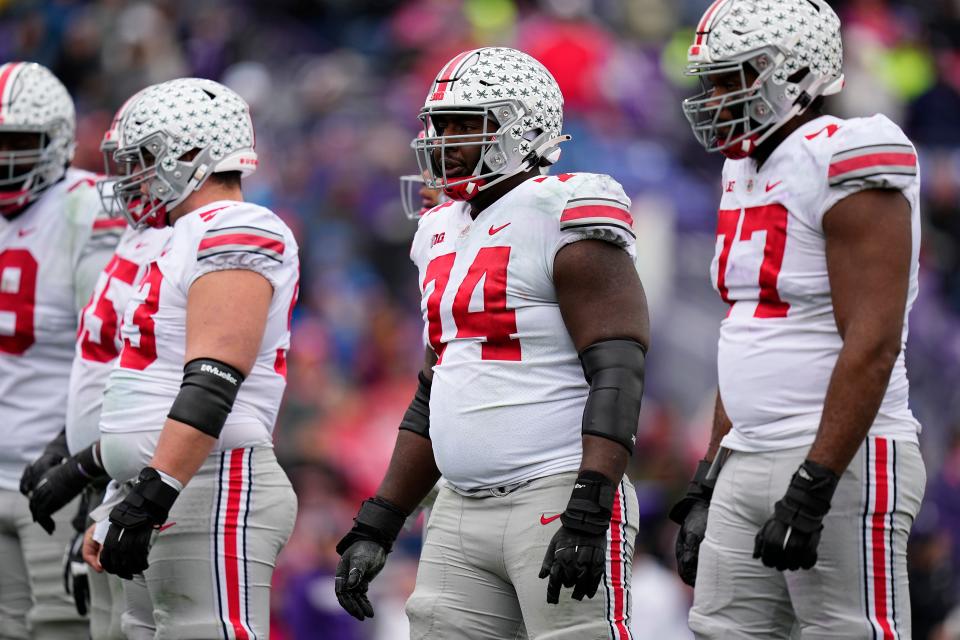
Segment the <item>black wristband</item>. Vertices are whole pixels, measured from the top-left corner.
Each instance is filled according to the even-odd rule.
[[[145,467],[141,471],[136,482],[125,500],[129,504],[146,514],[155,526],[161,525],[165,522],[174,503],[179,495],[179,491],[162,480],[158,471],[151,467]],[[118,513],[117,507],[111,513],[111,520],[114,521],[114,513]],[[116,524],[127,526],[126,522],[120,521]]]
[[[97,442],[75,454],[73,458],[80,473],[90,480],[98,479],[107,475],[97,455]]]
[[[818,529],[821,520],[830,509],[832,497],[839,482],[839,476],[829,468],[810,460],[805,460],[794,474],[783,500],[778,505],[779,515],[792,517],[796,526],[802,530],[811,530]]]
[[[561,521],[565,527],[592,535],[598,535],[606,532],[610,522],[615,491],[613,483],[605,476],[599,472],[587,470],[580,473],[577,478],[566,509],[561,516]]]
[[[429,404],[432,382],[421,371],[418,375],[418,387],[412,400],[399,426],[399,430],[407,430],[429,439]]]
[[[405,523],[408,514],[395,505],[380,497],[373,497],[363,502],[357,515],[354,519],[354,527],[338,543],[336,547],[337,553],[342,555],[350,545],[359,540],[369,540],[380,544],[389,553],[396,538]]]

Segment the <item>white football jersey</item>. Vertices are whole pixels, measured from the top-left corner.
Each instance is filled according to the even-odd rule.
[[[64,179],[49,188],[20,215],[11,220],[0,217],[0,417],[0,489],[16,490],[25,465],[38,457],[47,443],[58,435],[64,427],[67,391],[79,311],[89,298],[94,282],[113,251],[122,230],[102,210],[92,173],[69,168]]]
[[[105,467],[112,477],[120,481],[134,477],[151,459],[161,431],[182,382],[185,359],[187,293],[195,280],[209,272],[233,269],[252,270],[264,276],[273,285],[273,295],[258,358],[242,385],[216,446],[216,451],[255,446],[272,446],[272,434],[286,382],[286,355],[290,340],[290,320],[297,293],[299,273],[298,247],[290,230],[272,211],[250,203],[222,200],[196,210],[177,220],[166,246],[147,271],[127,305],[121,327],[122,350],[108,381],[100,419],[101,445]]]
[[[563,246],[584,239],[601,239],[619,245],[635,256],[630,201],[619,184],[607,175],[565,174],[530,179],[513,189],[472,219],[468,203],[449,201],[422,215],[410,254],[419,271],[426,339],[440,359],[435,367],[430,400],[430,432],[436,463],[447,481],[464,490],[499,486],[578,469],[582,453],[581,422],[589,387],[559,309],[553,279],[554,257]]]
[[[160,254],[172,232],[170,227],[136,230],[126,226],[115,252],[100,275],[90,299],[81,312],[67,400],[66,433],[69,450],[74,453],[99,440],[99,420],[104,391],[108,378],[123,345],[119,330],[126,305],[147,268]]]
[[[919,192],[920,180],[915,149],[899,127],[882,115],[844,120],[826,115],[802,126],[778,146],[758,171],[753,160],[727,160],[723,172],[723,192],[718,219],[718,234],[711,272],[714,288],[731,307],[720,331],[718,369],[721,398],[733,427],[721,444],[737,451],[765,451],[812,445],[818,428],[828,385],[843,342],[836,327],[826,260],[823,216],[840,200],[859,191],[876,188],[901,190],[912,209],[912,263],[902,339],[905,346],[908,332],[906,317],[917,295],[918,259],[920,240]],[[916,441],[920,426],[908,408],[908,384],[902,351],[893,369],[885,396],[870,433],[874,436]]]

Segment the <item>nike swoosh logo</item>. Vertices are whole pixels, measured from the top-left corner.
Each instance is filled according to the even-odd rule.
[[[769,192],[775,188],[782,183],[782,180],[781,180],[774,183],[767,183],[766,188],[766,192]]]
[[[510,222],[509,222],[499,227],[497,227],[491,226],[489,230],[489,235],[494,235],[505,228],[511,224]]]
[[[541,525],[546,525],[560,518],[562,514],[556,514],[547,518],[546,514],[541,514],[540,521]]]
[[[33,232],[34,231],[33,227],[28,229],[22,229],[18,230],[18,237],[24,237]]]
[[[157,528],[158,533],[162,532],[176,525],[176,522],[170,522],[172,523],[165,524]]]

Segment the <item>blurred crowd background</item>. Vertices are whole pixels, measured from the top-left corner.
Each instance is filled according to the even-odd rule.
[[[684,617],[693,593],[675,577],[672,558],[675,527],[665,517],[706,446],[716,386],[716,338],[725,307],[710,287],[707,270],[713,253],[721,158],[707,156],[695,142],[681,113],[680,100],[695,89],[682,73],[686,51],[706,0],[310,0],[0,1],[0,60],[33,60],[49,66],[73,93],[78,111],[79,148],[75,165],[96,170],[103,166],[96,146],[114,111],[129,95],[148,84],[180,76],[212,77],[236,89],[252,106],[261,169],[244,184],[245,196],[278,212],[298,235],[302,253],[302,296],[295,312],[288,391],[276,433],[277,453],[299,492],[299,524],[277,567],[273,639],[382,640],[407,638],[402,604],[414,585],[421,525],[405,533],[373,589],[376,618],[360,625],[338,608],[333,591],[334,543],[349,527],[359,502],[374,492],[392,450],[397,424],[414,390],[423,352],[416,271],[407,255],[416,225],[401,215],[398,175],[417,172],[409,144],[419,125],[416,117],[434,74],[459,50],[493,43],[517,47],[540,59],[555,75],[566,97],[565,130],[574,136],[557,168],[612,174],[634,201],[640,271],[650,300],[654,333],[638,442],[629,473],[638,488],[643,521],[637,548],[633,605],[636,638],[689,639]],[[957,581],[960,564],[960,88],[960,3],[956,0],[834,0],[844,23],[846,89],[827,109],[843,117],[883,112],[904,127],[920,149],[924,193],[921,292],[912,314],[907,359],[914,410],[924,427],[921,443],[930,475],[924,507],[914,526],[910,558],[914,638],[960,638]]]

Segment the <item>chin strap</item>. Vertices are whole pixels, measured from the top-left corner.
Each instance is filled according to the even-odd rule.
[[[471,177],[458,179],[454,182],[446,184],[441,191],[452,200],[469,201],[475,197],[481,192],[513,176],[531,169],[543,161],[548,165],[554,164],[559,160],[561,153],[560,144],[571,140],[572,136],[564,134],[547,141],[539,147],[548,150],[542,155],[530,155],[518,169],[512,173],[499,175],[494,180],[479,179]]]

